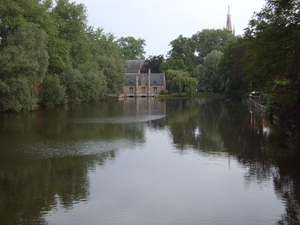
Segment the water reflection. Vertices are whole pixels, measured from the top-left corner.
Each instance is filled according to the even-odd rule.
[[[135,98],[122,101],[109,101],[98,104],[80,105],[69,105],[58,108],[41,109],[36,111],[10,115],[1,115],[0,128],[0,224],[47,224],[45,217],[49,211],[70,210],[77,204],[91,201],[91,182],[95,182],[90,177],[90,173],[99,167],[104,168],[108,164],[114,164],[123,150],[142,148],[150,141],[149,131],[163,135],[166,130],[172,143],[165,143],[168,139],[163,136],[159,139],[154,139],[155,148],[160,148],[160,154],[165,154],[166,149],[176,149],[176,153],[183,155],[195,154],[201,156],[205,163],[207,158],[217,164],[219,160],[226,160],[230,169],[232,162],[237,162],[243,169],[244,185],[249,188],[253,183],[258,184],[261,188],[271,180],[274,184],[275,193],[284,203],[286,210],[278,221],[279,224],[299,224],[300,189],[299,180],[300,167],[298,162],[299,156],[299,144],[292,142],[282,134],[267,121],[249,112],[248,108],[238,103],[228,102],[220,99],[165,100]],[[152,181],[148,176],[146,183],[150,185]],[[168,178],[175,176],[169,171]],[[159,170],[154,166],[148,170]],[[153,161],[153,165],[158,165],[158,161]],[[159,154],[158,158],[162,161],[163,157]],[[152,160],[149,155],[147,162]],[[133,164],[139,162],[129,161]],[[133,184],[138,181],[131,180]],[[162,169],[167,165],[162,164]]]
[[[168,115],[172,114],[168,119],[167,123],[170,127],[171,132],[175,146],[180,150],[179,153],[186,150],[189,151],[191,146],[194,150],[200,154],[204,152],[226,152],[230,164],[230,158],[234,157],[247,171],[244,176],[246,186],[254,182],[263,186],[267,181],[272,180],[274,181],[275,190],[279,198],[285,202],[286,210],[278,224],[300,224],[300,181],[299,177],[300,167],[298,161],[300,157],[299,152],[299,142],[294,143],[266,120],[250,112],[248,108],[235,102],[221,102],[224,100],[214,100],[208,101],[204,104],[197,104],[197,102],[185,101],[181,102],[171,101],[167,103],[173,106],[176,105],[176,109],[168,111]]]

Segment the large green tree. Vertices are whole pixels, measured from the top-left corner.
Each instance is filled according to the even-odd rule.
[[[74,2],[71,3],[67,0],[57,0],[56,4],[51,13],[58,31],[58,35],[56,36],[60,39],[53,42],[60,47],[66,46],[57,54],[63,56],[62,63],[68,63],[67,55],[63,55],[69,51],[72,64],[74,68],[79,64],[85,63],[91,60],[91,56],[89,50],[87,32],[87,22],[86,9],[83,4],[77,4]],[[64,64],[63,67],[67,67]],[[55,48],[58,50],[60,48]]]
[[[268,0],[265,6],[260,12],[255,14],[244,34],[248,42],[247,59],[247,78],[253,89],[263,89],[269,94],[273,112],[277,115],[280,126],[292,134],[299,135],[300,119],[299,120],[300,104],[300,63],[299,54],[300,50],[299,9],[299,0],[293,0],[287,1],[285,0]]]
[[[224,49],[224,54],[220,63],[219,71],[223,80],[225,81],[226,88],[225,93],[225,97],[229,99],[239,101],[246,98],[249,91],[248,84],[245,80],[246,75],[244,57],[245,57],[247,48],[246,47],[247,44],[244,38],[239,37],[234,41],[230,42]]]
[[[171,49],[168,53],[169,58],[175,59],[178,60],[182,60],[184,63],[184,67],[186,67],[189,72],[193,71],[193,70],[198,63],[197,64],[197,59],[195,53],[195,44],[193,40],[193,39],[180,35],[179,37],[178,37],[174,40],[170,42],[171,48]],[[181,68],[181,70],[183,69],[185,68]]]
[[[41,103],[44,105],[48,105],[59,104],[63,103],[63,100],[65,96],[65,87],[60,84],[60,81],[58,76],[56,75],[53,76],[49,75],[45,77],[42,84],[42,90],[40,93]]]
[[[223,80],[221,75],[219,71],[219,65],[222,59],[223,55],[223,53],[219,51],[215,50],[214,50],[210,52],[212,53],[207,54],[203,63],[203,64],[204,65],[200,64],[195,68],[194,72],[194,76],[198,78],[200,87],[204,87],[206,91],[211,90],[209,91],[218,92],[223,91],[225,85],[225,81]]]
[[[195,78],[191,77],[189,73],[181,70],[169,70],[167,73],[167,79],[169,82],[169,87],[171,92],[174,92],[179,94],[180,96],[184,90],[186,92],[188,96],[194,96],[198,82],[199,81]]]
[[[122,37],[117,40],[117,42],[121,50],[123,58],[126,60],[143,59],[145,59],[145,53],[144,48],[146,45],[145,40],[141,38],[137,38],[137,39],[131,36],[127,36],[129,37]]]
[[[15,111],[19,111],[23,109],[31,109],[33,104],[32,93],[35,93],[35,87],[42,82],[48,67],[48,55],[46,49],[46,33],[40,29],[38,25],[30,23],[25,23],[21,26],[12,34],[7,37],[7,44],[0,53],[0,65],[1,69],[0,74],[0,82],[2,87],[0,90],[0,106],[3,111],[11,110]]]
[[[231,32],[225,29],[205,29],[203,30],[198,32],[190,37],[193,41],[195,49],[194,50],[196,57],[197,55],[197,60],[198,64],[197,65],[204,62],[205,57],[213,50],[215,50],[223,52],[225,47],[228,43],[236,38]]]

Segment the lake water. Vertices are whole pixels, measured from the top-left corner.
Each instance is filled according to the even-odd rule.
[[[299,143],[292,142],[268,122],[252,113],[247,106],[219,99],[165,100],[142,98],[116,101],[106,101],[96,104],[66,106],[44,109],[16,114],[2,114],[0,122],[0,224],[152,224],[278,224],[299,224],[300,202],[300,186]]]

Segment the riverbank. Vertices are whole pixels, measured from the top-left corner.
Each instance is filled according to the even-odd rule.
[[[189,98],[186,93],[183,93],[179,95],[178,93],[174,93],[172,94],[161,94],[155,97],[155,98],[162,99],[181,98]],[[205,98],[218,98],[223,97],[222,94],[214,93],[213,93],[200,92],[196,93],[194,97]]]
[[[261,104],[260,103],[255,101],[250,98],[249,98],[246,100],[246,104],[250,107],[251,111],[263,117],[267,116],[266,115],[266,106]]]

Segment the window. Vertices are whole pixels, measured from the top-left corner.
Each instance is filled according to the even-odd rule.
[[[133,94],[133,87],[130,87],[130,94]]]
[[[142,87],[142,93],[145,94],[145,87]]]
[[[157,87],[154,87],[154,94],[157,94]]]
[[[145,82],[145,78],[144,76],[141,80],[141,84],[144,85],[145,85],[146,81]]]

